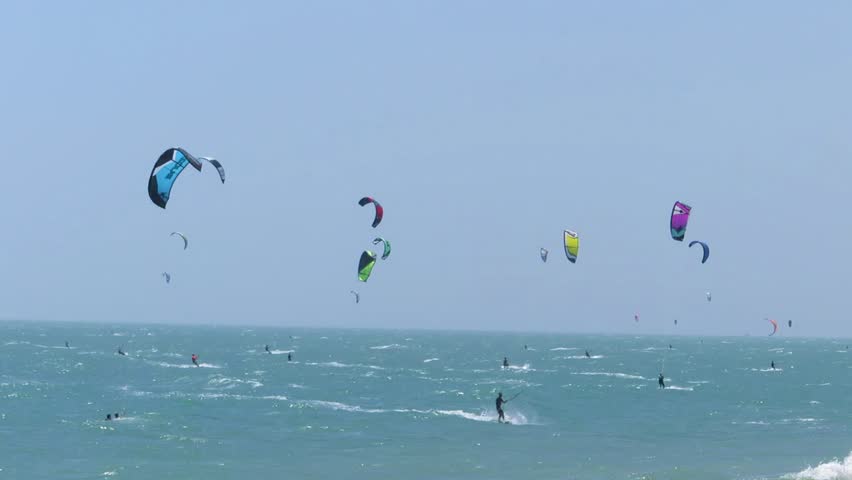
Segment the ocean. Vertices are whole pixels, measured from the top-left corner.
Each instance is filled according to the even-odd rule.
[[[595,336],[591,335],[180,326],[9,322],[0,325],[0,478],[55,479],[198,479],[273,478],[324,479],[852,479],[851,357],[845,340],[768,337]],[[499,391],[510,401],[505,408],[509,424],[498,424],[494,403]],[[663,370],[669,389],[659,390],[656,376]],[[198,353],[200,368],[191,365],[190,354]],[[107,413],[120,413],[119,420],[105,421]]]

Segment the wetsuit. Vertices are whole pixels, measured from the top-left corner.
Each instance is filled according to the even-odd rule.
[[[265,346],[265,351],[271,354],[271,352],[268,345]]]
[[[666,388],[664,381],[664,377],[663,374],[660,374],[658,380],[659,389],[660,388]]]
[[[504,367],[509,367],[509,364],[507,358],[504,357],[503,366]]]
[[[196,366],[199,366],[197,362],[198,357],[196,356],[198,355],[193,354],[191,358],[192,359],[192,363]]]
[[[292,356],[291,353],[288,353],[288,362],[292,360]]]
[[[774,371],[776,368],[773,360],[771,363],[771,367]]]
[[[585,355],[587,358],[591,358],[589,352],[587,351],[586,350]]]
[[[505,421],[504,412],[502,407],[505,402],[506,404],[506,401],[501,397],[503,396],[498,396],[496,400],[496,407],[498,414],[498,422],[502,422]]]

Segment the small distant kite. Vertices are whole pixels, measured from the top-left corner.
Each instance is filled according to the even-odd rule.
[[[677,201],[674,205],[672,211],[670,225],[672,238],[677,241],[683,241],[691,209],[691,207],[681,202]]]
[[[765,319],[768,320],[772,325],[773,329],[769,336],[773,336],[777,331],[778,327],[778,325],[776,321],[772,319]]]
[[[791,328],[792,326],[792,320],[788,320],[788,328]]]
[[[712,293],[709,291],[706,292],[706,297],[708,302],[711,302],[712,298]]]
[[[183,241],[184,245],[184,250],[186,250],[188,246],[188,240],[186,236],[179,232],[173,232],[169,235],[172,236],[178,235]]]
[[[373,245],[377,245],[381,243],[383,244],[383,253],[381,257],[382,260],[386,260],[391,252],[391,246],[390,242],[381,237],[378,237],[373,240]]]
[[[689,243],[689,245],[690,249],[693,245],[697,244],[702,246],[703,250],[703,255],[701,263],[703,264],[708,260],[710,252],[709,246],[705,243],[700,241],[694,240]]]
[[[359,293],[353,290],[350,290],[350,293],[354,295],[356,304],[358,304],[360,300],[360,296]]]
[[[191,164],[196,170],[201,171],[202,163],[182,148],[170,148],[163,153],[155,163],[150,175],[148,185],[148,191],[150,199],[158,206],[165,209],[170,196],[170,192],[175,182],[186,166]]]
[[[547,249],[543,248],[541,248],[540,251],[540,255],[543,262],[546,262],[549,251]]]
[[[577,233],[569,230],[564,230],[564,246],[566,255],[568,259],[571,263],[576,263],[578,255],[579,243],[579,238]]]
[[[165,280],[167,284],[169,284],[171,279],[171,275],[169,273],[165,272],[163,272],[162,275]]]
[[[364,206],[371,203],[374,204],[375,210],[375,214],[374,219],[372,223],[372,227],[376,228],[383,219],[383,207],[374,199],[370,197],[363,197],[358,202],[360,206]]]
[[[375,265],[376,261],[376,254],[369,250],[365,250],[362,254],[359,261],[358,270],[358,276],[360,281],[365,282],[368,280]]]
[[[678,321],[676,318],[674,321],[674,325],[676,326],[678,325]]]
[[[225,171],[222,165],[219,161],[214,158],[210,157],[199,157],[200,160],[206,160],[217,169],[220,179],[223,184],[225,183]]]
[[[638,312],[636,313],[634,313],[634,320],[635,322],[639,322],[639,320],[640,316]]]

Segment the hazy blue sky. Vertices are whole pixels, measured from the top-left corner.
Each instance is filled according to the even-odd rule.
[[[0,314],[3,318],[419,328],[529,329],[642,333],[663,332],[765,335],[767,316],[796,322],[784,335],[852,335],[848,210],[852,172],[852,4],[845,2],[518,2],[514,1],[356,2],[33,2],[5,2],[0,13],[0,51],[3,61],[0,125],[3,150],[3,247],[0,251]],[[229,180],[221,186],[213,169],[183,172],[165,212],[152,204],[146,192],[148,174],[159,153],[174,145],[222,160]],[[713,248],[708,264],[700,265],[700,252],[670,239],[668,217],[675,199],[694,206],[686,240],[706,240]],[[378,265],[367,285],[356,282],[356,261],[377,233],[393,241],[394,255]],[[579,263],[569,265],[560,247],[563,228],[581,233]],[[386,207],[385,222],[371,229],[372,210],[356,205],[362,195],[373,195]],[[192,243],[185,253],[172,230],[184,231]],[[547,265],[537,256],[542,245],[552,251]],[[348,290],[359,289],[362,302],[356,306]],[[172,272],[172,285],[165,285],[159,273]]]

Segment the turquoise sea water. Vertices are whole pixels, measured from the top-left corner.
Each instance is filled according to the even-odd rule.
[[[278,478],[415,479],[852,479],[851,357],[843,340],[772,338],[722,338],[390,331],[28,323],[1,323],[0,332],[0,478],[117,479],[181,478],[186,479]],[[497,390],[516,397],[505,409],[511,425],[498,425],[493,404]],[[655,380],[663,368],[670,388],[660,391]],[[119,411],[122,419],[106,423],[105,415]],[[191,366],[191,353],[198,353],[201,368]],[[505,355],[512,365],[507,370],[500,366]],[[121,345],[129,356],[115,354]]]

